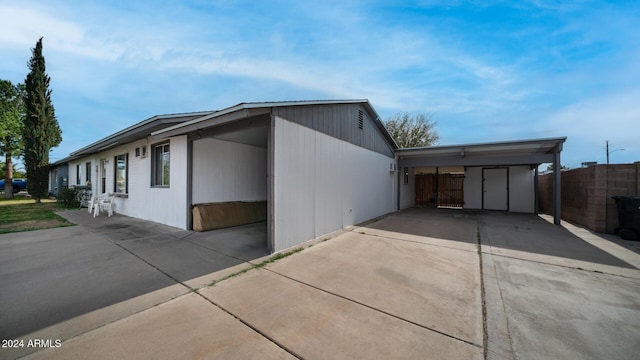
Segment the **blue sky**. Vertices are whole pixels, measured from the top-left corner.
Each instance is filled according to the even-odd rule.
[[[226,108],[241,102],[328,99],[369,99],[383,119],[402,111],[432,113],[441,137],[439,145],[562,136],[568,136],[561,163],[576,168],[584,161],[606,162],[605,140],[610,140],[612,150],[611,161],[616,163],[640,161],[640,4],[636,1],[430,1],[233,1],[229,0],[153,1],[57,1],[0,1],[0,78],[22,83],[28,71],[26,63],[38,38],[42,36],[55,109],[63,134],[63,143],[50,154],[54,161],[94,141],[154,115]]]

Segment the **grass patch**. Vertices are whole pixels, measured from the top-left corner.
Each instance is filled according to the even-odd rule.
[[[230,278],[236,277],[249,271],[253,269],[258,269],[283,258],[287,257],[291,255],[299,252],[303,250],[303,248],[299,248],[283,253],[279,253],[257,264],[252,264],[248,267],[234,273],[228,275],[220,279],[212,281],[208,286],[213,286],[221,282]]]
[[[240,275],[247,272],[255,267],[253,265],[239,271],[228,275],[220,279],[212,281],[209,285],[209,286],[213,286],[223,281]]]
[[[44,229],[68,226],[74,225],[55,213],[63,208],[60,204],[56,203],[55,199],[42,199],[40,204],[36,204],[34,200],[25,196],[17,196],[13,199],[0,199],[0,234]]]

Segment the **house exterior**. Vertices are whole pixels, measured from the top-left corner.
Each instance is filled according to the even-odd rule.
[[[72,153],[68,165],[69,186],[90,186],[93,195],[113,193],[117,195],[115,211],[122,214],[153,221],[180,228],[187,229],[187,224],[184,214],[187,208],[186,190],[187,136],[181,136],[155,141],[150,138],[150,132],[211,113],[203,112],[200,113],[176,114],[156,116],[141,122]],[[153,158],[152,152],[157,151],[159,145],[169,145],[172,151],[170,155],[171,165],[168,176],[171,186],[164,186],[151,174]]]
[[[70,185],[90,185],[93,194],[115,193],[115,212],[184,229],[191,229],[194,205],[213,203],[266,201],[267,209],[268,248],[272,251],[279,251],[339,229],[397,210],[396,192],[397,184],[395,150],[397,146],[382,124],[376,112],[367,100],[243,103],[220,111],[156,116],[74,152],[68,164]]]
[[[194,222],[205,212],[195,211],[213,204],[265,204],[268,246],[271,252],[279,251],[326,234],[415,204],[413,175],[420,166],[439,166],[437,159],[444,158],[429,148],[399,149],[384,127],[376,112],[367,100],[334,100],[330,101],[308,101],[243,103],[218,111],[163,115],[150,118],[72,153],[68,161],[68,182],[70,186],[89,186],[94,195],[115,193],[115,212],[184,229],[192,229]],[[510,185],[530,189],[510,196],[510,207],[503,210],[535,212],[534,164],[539,160],[550,160],[547,155],[509,164]],[[478,208],[478,186],[488,164],[478,163],[463,166],[465,186],[470,189],[464,200],[467,208]],[[503,172],[499,170],[494,173],[500,180]],[[448,165],[461,166],[455,160]],[[509,151],[508,147],[497,151]]]

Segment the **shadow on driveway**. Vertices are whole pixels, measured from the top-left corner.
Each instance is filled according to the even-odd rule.
[[[535,254],[552,256],[626,268],[636,269],[635,267],[592,245],[560,226],[556,226],[533,214],[447,209],[439,209],[416,207],[396,213],[402,216],[403,222],[394,221],[394,216],[389,216],[378,221],[362,226],[372,232],[381,231],[394,232],[433,238],[433,241],[442,240],[458,242],[462,245],[471,244],[477,244],[477,237],[474,233],[470,236],[468,227],[460,226],[461,223],[477,222],[476,232],[481,226],[486,232],[488,243],[494,248],[512,250]],[[443,246],[447,245],[441,242]]]
[[[494,250],[499,249],[515,250],[528,253],[552,256],[593,263],[632,269],[637,269],[626,262],[595,246],[590,244],[561,226],[557,226],[537,216],[529,214],[497,212],[489,212],[481,216],[481,221],[487,233],[488,243]]]
[[[58,213],[79,226],[0,235],[0,338],[12,339],[87,313],[173,285],[177,284],[267,255],[266,223],[258,223],[232,228],[200,233],[187,231],[120,215],[93,217],[85,211],[66,211]]]

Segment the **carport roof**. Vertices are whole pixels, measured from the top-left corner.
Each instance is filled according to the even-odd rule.
[[[561,152],[563,143],[566,141],[566,137],[549,138],[509,141],[465,144],[397,149],[396,153],[400,161],[400,166],[416,167],[421,166],[474,166],[539,165],[543,163],[550,163],[554,161],[555,154]]]

